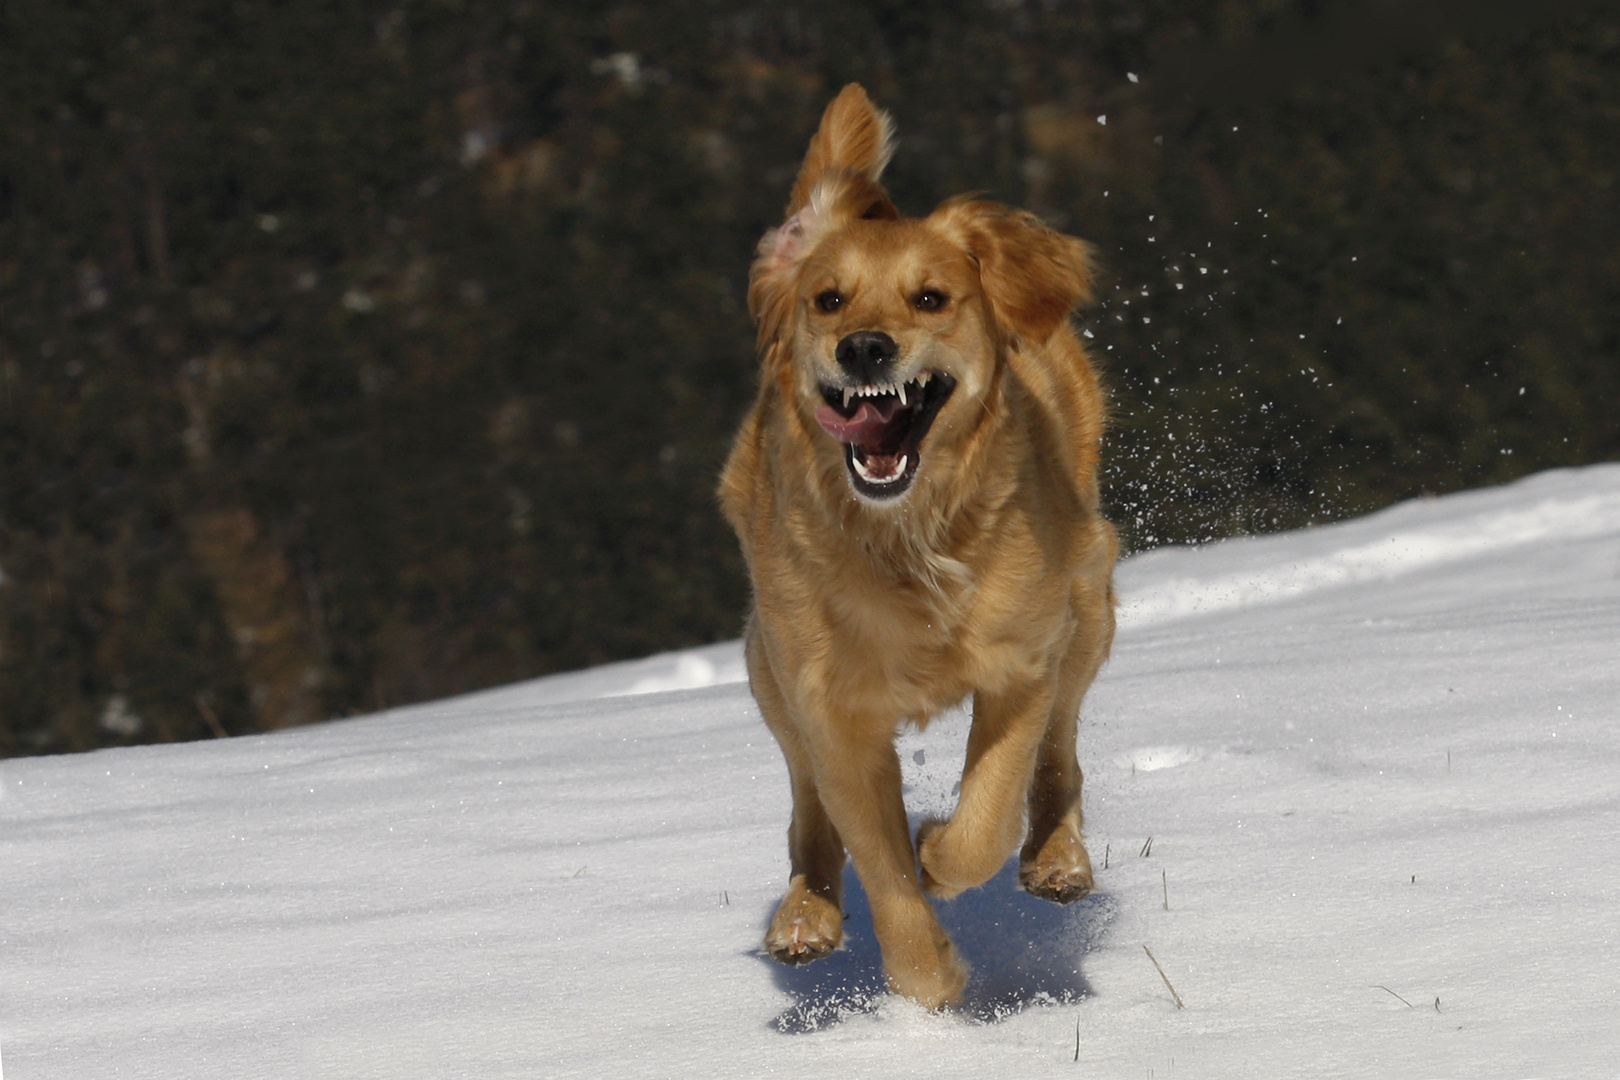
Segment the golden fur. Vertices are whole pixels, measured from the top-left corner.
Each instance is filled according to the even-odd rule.
[[[823,957],[842,941],[841,872],[847,848],[868,896],[890,986],[933,1008],[953,1001],[967,976],[925,893],[946,899],[987,881],[1021,847],[1020,881],[1035,895],[1066,902],[1089,892],[1092,872],[1083,843],[1075,733],[1081,699],[1109,650],[1113,631],[1114,532],[1099,514],[1097,473],[1104,395],[1067,315],[1090,292],[1086,248],[1021,211],[963,198],[949,200],[924,219],[900,218],[877,179],[891,152],[890,122],[853,83],[828,106],[795,183],[783,225],[765,235],[752,274],[749,300],[759,328],[759,395],[735,442],[721,481],[722,507],[741,540],[755,592],[745,645],[752,691],[787,760],[792,784],[791,881],[764,942],[773,957],[792,964]],[[921,724],[971,694],[974,716],[958,805],[949,821],[924,824],[912,849],[893,740],[901,723]]]

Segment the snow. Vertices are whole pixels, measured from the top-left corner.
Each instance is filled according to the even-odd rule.
[[[0,1060],[10,1080],[121,1077],[988,1077],[1030,1072],[1107,1077],[1620,1077],[1620,464],[1540,474],[1506,487],[1408,503],[1367,518],[1301,532],[1148,554],[1121,565],[1121,628],[1114,656],[1087,701],[1080,748],[1098,893],[1064,909],[1019,893],[1010,872],[942,907],[942,917],[976,971],[962,1010],[936,1016],[883,993],[866,905],[851,878],[848,948],[805,969],[782,969],[756,951],[786,877],[786,770],[747,693],[736,643],[580,672],[365,718],[251,738],[0,762]],[[954,713],[900,741],[910,808],[919,817],[949,808],[967,720]],[[1145,945],[1186,1004],[1178,1010]]]

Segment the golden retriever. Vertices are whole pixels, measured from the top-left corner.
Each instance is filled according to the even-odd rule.
[[[748,290],[762,368],[757,400],[737,436],[719,486],[724,512],[739,536],[754,588],[745,649],[751,689],[786,758],[792,786],[791,883],[765,935],[768,954],[791,965],[826,956],[842,942],[841,873],[847,849],[867,894],[890,988],[934,1009],[958,999],[968,975],[924,892],[945,899],[988,881],[1021,845],[1020,883],[1032,894],[1062,903],[1087,894],[1093,878],[1083,842],[1076,728],[1081,699],[1109,651],[1113,632],[1114,531],[1100,514],[1097,475],[1104,393],[1067,316],[1090,293],[1087,248],[1024,212],[969,198],[949,199],[925,218],[902,218],[878,181],[892,150],[891,121],[852,83],[828,106],[793,187],[785,222],[762,239]],[[973,719],[958,803],[949,821],[924,824],[912,848],[894,739],[902,723],[921,724],[972,694]]]

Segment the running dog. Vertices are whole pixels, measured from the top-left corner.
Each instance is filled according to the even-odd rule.
[[[890,988],[934,1009],[959,998],[968,972],[937,919],[927,894],[945,900],[989,880],[1018,849],[1021,886],[1036,896],[1067,904],[1092,889],[1092,872],[1083,841],[1076,727],[1081,700],[1111,648],[1116,535],[1099,511],[1098,462],[1105,417],[1104,393],[1068,316],[1091,293],[1088,248],[1024,212],[967,197],[950,198],[925,218],[902,218],[878,180],[893,148],[890,120],[852,83],[827,107],[793,187],[784,223],[764,236],[750,276],[749,305],[758,327],[760,390],[732,448],[719,488],[724,512],[739,536],[754,588],[745,650],[752,692],[787,761],[792,786],[791,881],[764,939],[769,955],[791,965],[823,958],[842,942],[841,873],[847,850],[868,896]],[[957,807],[949,820],[924,823],[912,846],[894,740],[902,723],[918,725],[972,695],[973,719]]]

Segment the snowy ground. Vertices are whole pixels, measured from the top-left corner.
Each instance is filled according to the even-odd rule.
[[[0,762],[0,1062],[9,1080],[286,1078],[909,1077],[1620,1077],[1620,464],[1540,475],[1508,487],[1413,503],[1336,527],[1143,556],[1121,567],[1122,629],[1114,657],[1088,700],[1080,744],[1098,894],[1066,909],[1018,893],[1009,873],[941,908],[976,976],[961,1012],[934,1016],[882,994],[866,906],[852,887],[847,950],[791,972],[759,957],[756,944],[785,879],[786,772],[745,691],[735,644],[615,666],[276,736]],[[956,715],[902,741],[912,808],[919,815],[948,806],[965,725]],[[1142,948],[1149,945],[1186,1005],[1180,1010]]]

